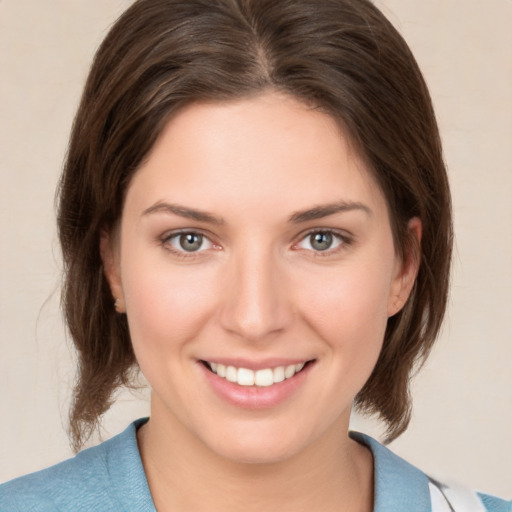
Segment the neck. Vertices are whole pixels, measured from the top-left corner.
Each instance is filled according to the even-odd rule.
[[[171,425],[152,415],[151,420],[138,431],[138,439],[143,463],[156,509],[160,512],[185,510],[190,511],[227,512],[243,510],[249,512],[263,510],[285,512],[302,512],[320,510],[327,512],[370,512],[373,508],[373,460],[369,450],[352,440],[343,432],[336,428],[298,453],[286,459],[267,463],[247,463],[226,459],[211,450],[184,428],[176,423]]]

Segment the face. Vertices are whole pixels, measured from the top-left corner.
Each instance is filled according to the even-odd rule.
[[[291,98],[270,94],[227,103],[194,104],[182,110],[170,121],[146,161],[136,173],[128,189],[118,236],[102,238],[102,254],[113,295],[121,300],[119,310],[126,312],[135,354],[142,371],[152,387],[152,420],[169,426],[185,440],[194,439],[207,449],[232,460],[255,462],[282,460],[347,429],[352,401],[370,375],[380,352],[388,317],[397,312],[411,290],[416,270],[414,263],[401,261],[396,255],[385,198],[333,119]],[[411,229],[418,232],[418,221],[411,221]]]

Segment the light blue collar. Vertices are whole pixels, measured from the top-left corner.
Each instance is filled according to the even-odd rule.
[[[105,462],[111,485],[111,490],[116,493],[116,500],[123,505],[122,510],[136,510],[142,512],[156,512],[143,466],[138,446],[136,434],[137,429],[149,420],[144,418],[131,423],[123,432],[104,443],[106,449]]]
[[[428,477],[418,469],[396,455],[373,438],[361,433],[351,432],[350,437],[369,448],[373,454],[374,464],[375,495],[374,512],[431,512],[431,504],[428,483]],[[155,512],[154,506],[141,460],[136,437],[136,430],[148,420],[146,418],[135,421],[123,432],[106,443],[107,451],[105,461],[111,482],[118,501],[123,504],[126,510],[136,510],[146,512]]]
[[[413,510],[417,512],[431,512],[431,504],[428,478],[424,473],[396,455],[387,448],[374,439],[364,434],[350,431],[350,437],[360,443],[366,446],[371,450],[374,460],[374,469],[375,491],[374,512],[409,512]]]

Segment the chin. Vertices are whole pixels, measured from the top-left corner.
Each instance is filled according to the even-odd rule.
[[[257,443],[235,442],[232,438],[229,446],[219,446],[214,449],[218,456],[237,464],[258,465],[269,464],[273,464],[285,461],[292,458],[298,451],[289,446],[276,446],[275,443]]]
[[[270,464],[282,462],[290,459],[307,449],[311,442],[311,436],[304,432],[295,432],[294,436],[290,435],[289,429],[266,428],[253,425],[248,427],[239,426],[231,429],[228,435],[224,434],[209,442],[205,443],[215,453],[224,459],[241,464]]]

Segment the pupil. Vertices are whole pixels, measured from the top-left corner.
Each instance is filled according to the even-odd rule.
[[[179,241],[181,246],[183,250],[190,252],[197,251],[201,247],[202,243],[202,235],[191,233],[181,234]]]
[[[330,248],[332,241],[332,235],[329,233],[314,233],[312,236],[312,240],[311,244],[314,249],[318,251],[324,251]]]

